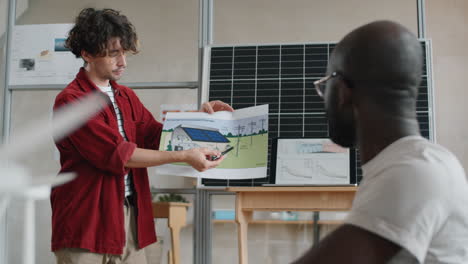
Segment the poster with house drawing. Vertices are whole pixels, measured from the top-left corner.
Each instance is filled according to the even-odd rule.
[[[207,148],[222,151],[233,146],[233,150],[228,153],[223,161],[218,167],[202,172],[197,171],[187,164],[183,163],[176,163],[159,166],[155,169],[158,174],[221,179],[245,179],[266,177],[268,149],[268,105],[263,105],[236,110],[232,112],[217,112],[213,114],[198,112],[173,112],[167,113],[161,137],[160,150],[171,151],[180,151],[195,148]]]

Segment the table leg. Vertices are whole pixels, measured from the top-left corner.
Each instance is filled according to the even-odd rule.
[[[169,264],[173,264],[172,251],[172,249],[170,249],[167,254],[168,258],[167,257],[168,263]]]
[[[172,258],[172,264],[180,264],[180,232],[181,228],[185,226],[186,222],[186,208],[181,207],[179,208],[171,208],[171,212],[170,216],[168,220],[169,227],[171,231],[172,249],[171,248]]]
[[[171,228],[172,250],[171,248],[172,256],[172,264],[180,264],[180,227],[175,227]]]
[[[313,229],[314,235],[313,244],[314,246],[318,244],[320,240],[320,227],[318,223],[319,219],[319,212],[315,211],[313,214]]]
[[[248,231],[248,222],[252,219],[253,211],[248,211],[242,210],[242,204],[241,200],[242,198],[242,194],[238,194],[236,200],[236,222],[238,226],[238,240],[239,260],[239,264],[248,264],[248,237],[247,239]]]

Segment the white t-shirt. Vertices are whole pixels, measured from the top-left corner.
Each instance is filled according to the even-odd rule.
[[[122,116],[119,108],[115,100],[114,93],[111,86],[98,86],[102,92],[106,93],[109,97],[113,105],[117,118],[119,132],[124,139],[124,140],[128,141],[125,132],[123,128]],[[124,177],[125,187],[125,196],[128,196],[132,194],[131,181],[131,180],[128,174],[127,173]]]
[[[468,185],[464,170],[454,155],[444,148],[429,141],[419,136],[408,136],[400,139],[388,146],[375,157],[363,166],[363,179],[359,187],[351,210],[345,222],[362,228],[387,239],[401,246],[402,250],[389,263],[423,263],[427,264],[438,263],[468,263]]]

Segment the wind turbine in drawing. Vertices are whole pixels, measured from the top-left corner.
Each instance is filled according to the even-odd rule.
[[[50,194],[51,187],[65,183],[71,180],[76,176],[72,173],[66,173],[58,175],[35,175],[24,166],[21,165],[18,161],[24,154],[36,149],[45,144],[49,143],[52,136],[56,141],[61,139],[84,124],[92,117],[107,105],[108,100],[104,94],[96,92],[88,95],[55,111],[52,119],[48,116],[25,125],[20,131],[14,133],[6,143],[0,146],[0,199],[0,223],[2,219],[10,200],[14,198],[25,198],[24,235],[25,254],[23,257],[23,263],[34,263],[34,227],[35,223],[34,206],[34,201],[41,199],[48,199]],[[5,239],[0,237],[0,240]]]

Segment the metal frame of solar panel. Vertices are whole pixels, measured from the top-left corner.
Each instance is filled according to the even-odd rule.
[[[337,43],[319,43],[315,44],[279,44],[257,45],[211,46],[205,48],[202,100],[221,100],[230,104],[236,109],[264,104],[269,104],[269,149],[268,164],[270,164],[271,143],[273,138],[280,137],[306,137],[311,138],[328,136],[328,126],[325,114],[323,101],[315,92],[313,82],[325,75],[328,61],[331,53]],[[430,40],[420,40],[424,53],[424,65],[417,103],[417,118],[419,122],[422,135],[433,141],[434,135],[433,114],[431,44]],[[243,180],[228,180],[202,179],[201,184],[205,186],[256,186],[273,183],[268,169],[267,178]],[[356,165],[356,169],[351,172],[351,184],[360,182],[362,175],[358,149],[352,157]]]

